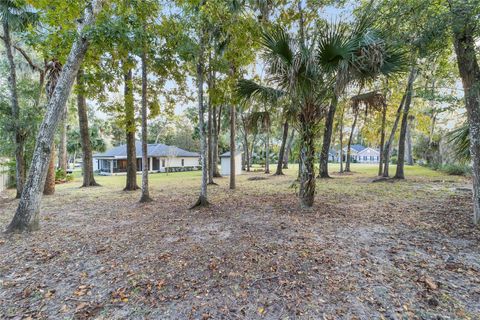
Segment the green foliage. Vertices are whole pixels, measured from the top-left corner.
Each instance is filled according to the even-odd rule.
[[[441,171],[449,175],[470,176],[472,172],[472,168],[468,165],[464,164],[446,164],[441,167],[440,170]]]

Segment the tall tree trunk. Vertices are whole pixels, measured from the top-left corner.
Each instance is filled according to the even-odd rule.
[[[405,179],[404,171],[405,151],[405,143],[409,112],[412,99],[413,91],[413,83],[415,80],[417,73],[416,68],[412,68],[411,75],[408,82],[405,103],[403,110],[402,122],[401,124],[399,140],[399,144],[397,162],[396,173],[394,178],[399,179]]]
[[[293,128],[287,142],[286,148],[283,159],[283,169],[288,169],[289,160],[290,156],[295,133],[295,131]]]
[[[58,168],[64,170],[62,171],[66,172],[68,168],[67,151],[67,116],[68,108],[66,104],[64,115],[61,120],[60,127],[60,141],[59,145],[58,164]]]
[[[214,155],[214,146],[213,131],[214,127],[213,123],[214,121],[213,114],[212,97],[213,75],[211,69],[211,55],[209,55],[209,63],[208,82],[207,80],[208,88],[208,95],[209,93],[208,102],[208,121],[207,125],[208,129],[208,135],[207,137],[208,145],[207,149],[208,153],[208,184],[215,184],[214,179],[214,167],[215,163],[213,159]]]
[[[339,138],[340,142],[339,159],[339,163],[340,167],[339,168],[339,172],[342,173],[344,172],[343,163],[343,158],[344,154],[343,149],[343,132],[344,114],[344,108],[342,108],[342,111],[340,119],[340,128]]]
[[[329,153],[331,142],[334,123],[334,120],[336,109],[338,102],[338,98],[336,94],[335,94],[331,102],[327,116],[325,120],[325,126],[324,131],[322,148],[320,156],[320,167],[319,178],[330,178],[328,171],[328,161]]]
[[[270,131],[270,126],[268,126],[267,129],[265,143],[265,174],[269,174],[270,172]]]
[[[230,189],[235,189],[236,187],[236,166],[235,162],[236,148],[235,144],[236,128],[235,123],[236,113],[236,109],[233,103],[230,109],[230,186],[229,184]]]
[[[200,138],[200,155],[202,167],[202,172],[201,185],[199,197],[197,201],[191,208],[201,207],[206,206],[209,204],[207,196],[207,192],[208,174],[207,170],[208,165],[206,164],[207,158],[207,145],[204,118],[205,109],[204,100],[204,93],[203,89],[204,81],[204,63],[205,40],[204,30],[202,30],[202,34],[200,36],[200,47],[198,55],[197,68],[197,83],[198,105],[198,111],[199,121],[198,125]]]
[[[218,178],[222,177],[219,171],[218,166],[219,153],[218,150],[218,139],[220,131],[221,109],[218,110],[216,106],[213,106],[213,126],[214,124],[213,133],[213,155],[212,159],[213,163],[213,171],[214,177]]]
[[[47,68],[47,74],[48,80],[46,84],[46,90],[48,102],[51,99],[58,81],[60,74],[62,66],[57,59],[52,59],[46,64]],[[49,166],[43,192],[44,195],[53,195],[55,192],[55,185],[56,175],[55,164],[56,154],[55,156],[56,149],[55,142],[52,142],[50,160]],[[66,116],[66,107],[66,103],[61,113],[60,120]]]
[[[141,56],[142,82],[142,96],[141,111],[142,117],[141,121],[142,139],[142,178],[141,197],[140,202],[143,203],[152,201],[149,191],[149,167],[148,152],[148,148],[147,115],[147,96],[148,92],[147,83],[147,61],[146,50],[147,49],[143,48]]]
[[[20,111],[19,107],[17,87],[16,68],[13,55],[10,32],[10,28],[8,22],[4,21],[3,26],[4,37],[3,38],[7,55],[7,59],[9,64],[9,69],[8,84],[10,92],[11,113],[13,124],[13,130],[15,141],[16,178],[16,198],[20,198],[25,183],[26,167],[24,153],[24,138],[21,132],[20,123]]]
[[[250,172],[250,153],[248,139],[248,129],[246,124],[246,120],[244,115],[242,111],[241,116],[243,131],[244,135],[243,133],[244,142],[243,140],[244,151],[245,155],[244,156],[245,161],[244,162],[245,166],[244,170],[247,170],[245,171]]]
[[[277,167],[275,175],[283,175],[282,167],[284,158],[285,156],[285,150],[288,137],[288,133],[289,127],[288,121],[284,121],[282,140],[280,148],[278,160]]]
[[[407,163],[409,166],[413,166],[414,165],[413,152],[412,138],[411,133],[413,122],[413,117],[409,115],[408,119],[406,136],[406,140],[407,148],[406,146],[407,159]]]
[[[89,132],[88,117],[86,100],[85,95],[85,87],[83,78],[84,74],[82,69],[80,69],[77,75],[77,107],[79,123],[80,134],[80,138],[82,150],[82,170],[83,180],[82,187],[100,186],[95,180],[93,169],[93,163],[92,150]],[[75,162],[75,155],[73,159]]]
[[[454,43],[457,60],[457,63],[463,86],[469,126],[470,142],[470,151],[472,160],[473,200],[473,223],[477,225],[480,221],[480,70],[475,49],[476,45],[474,35],[476,24],[475,17],[471,16],[470,10],[465,11],[465,8],[454,8],[454,15],[460,23],[454,27]]]
[[[49,164],[46,178],[44,187],[43,192],[44,195],[53,195],[55,192],[55,172],[56,174],[55,166],[56,150],[55,143],[52,143]]]
[[[315,122],[310,118],[308,110],[304,110],[305,115],[300,116],[304,119],[300,119],[300,131],[301,145],[299,166],[300,182],[300,202],[302,207],[307,208],[313,206],[315,193],[315,180],[314,163],[315,159],[314,138],[314,132]],[[307,109],[314,108],[311,106]]]
[[[359,110],[355,110],[354,119],[349,137],[347,148],[347,157],[346,161],[345,172],[351,172],[350,166],[351,160],[351,145],[353,140],[353,136],[357,121],[359,112]]]
[[[383,172],[383,166],[382,166],[384,154],[385,134],[386,122],[386,118],[387,106],[385,103],[382,107],[382,119],[380,136],[380,140],[379,161],[379,165],[378,176],[382,176]]]
[[[84,32],[85,27],[92,25],[94,21],[95,15],[99,8],[99,2],[93,1],[91,5],[87,5],[82,25],[78,29],[79,35],[73,44],[67,60],[53,94],[47,105],[47,111],[39,129],[30,169],[16,212],[11,222],[7,228],[7,232],[24,231],[36,230],[39,226],[39,213],[42,194],[42,189],[44,185],[51,152],[51,148],[58,123],[70,93],[76,74],[88,48],[88,42]]]
[[[389,138],[386,143],[384,149],[384,153],[383,157],[384,167],[382,176],[384,177],[388,177],[389,175],[389,171],[390,155],[391,147],[393,143],[395,135],[398,125],[402,112],[403,107],[405,103],[407,92],[404,93],[404,94],[397,110],[395,120],[390,133]],[[411,77],[412,73],[410,73],[409,80]],[[408,85],[407,83],[407,87],[408,89]]]
[[[124,65],[124,98],[125,120],[126,139],[127,157],[127,166],[126,185],[123,191],[131,191],[139,189],[137,182],[137,166],[136,147],[135,134],[136,128],[133,89],[132,71],[130,67]]]

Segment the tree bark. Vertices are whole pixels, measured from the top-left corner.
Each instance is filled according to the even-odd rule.
[[[315,159],[314,138],[314,128],[315,124],[307,114],[300,122],[300,128],[301,146],[299,166],[300,182],[300,203],[303,208],[308,208],[313,206],[315,193],[315,180],[314,163]],[[303,111],[308,114],[308,111]],[[311,106],[309,109],[314,107]]]
[[[100,186],[95,180],[93,169],[93,161],[92,150],[89,132],[88,117],[86,100],[85,95],[85,89],[83,77],[84,74],[82,69],[80,69],[77,75],[77,85],[78,89],[77,98],[77,107],[79,123],[80,134],[80,138],[82,150],[82,170],[83,180],[82,187]]]
[[[287,144],[289,126],[288,121],[285,121],[283,127],[283,131],[282,140],[280,148],[278,160],[277,167],[275,175],[283,175],[283,173],[282,168],[285,155],[286,144]]]
[[[328,171],[328,159],[331,142],[335,115],[336,109],[338,102],[338,98],[335,93],[332,99],[327,116],[325,121],[325,125],[323,139],[322,148],[320,156],[320,169],[319,178],[330,178]]]
[[[339,159],[339,172],[342,173],[344,172],[343,163],[343,154],[344,156],[343,149],[343,129],[344,113],[344,109],[343,107],[340,119],[340,128],[339,138],[340,142]]]
[[[141,194],[140,203],[152,202],[152,198],[150,197],[149,188],[149,171],[148,148],[148,143],[147,120],[147,89],[148,91],[147,82],[147,61],[146,50],[144,47],[141,54],[142,84],[142,94],[141,113],[142,117],[141,121],[142,139],[142,181]]]
[[[204,80],[204,58],[205,44],[206,38],[205,40],[204,30],[201,30],[202,34],[200,34],[200,45],[197,64],[197,78],[198,109],[199,123],[198,122],[200,138],[200,155],[202,166],[202,173],[200,193],[197,202],[190,208],[192,209],[198,207],[208,206],[209,204],[207,196],[207,192],[208,174],[207,170],[208,165],[206,164],[207,158],[207,145],[204,118],[205,109],[204,102],[204,94],[203,90]]]
[[[387,106],[385,103],[382,107],[382,120],[381,127],[380,140],[379,161],[379,165],[378,176],[382,176],[383,172],[383,167],[382,165],[384,157],[384,152],[385,136],[386,120]]]
[[[43,192],[44,195],[53,195],[55,192],[55,172],[56,174],[55,165],[55,160],[56,156],[55,155],[56,150],[55,143],[52,143],[48,169],[44,187]]]
[[[270,138],[270,124],[267,128],[265,143],[265,174],[270,174],[270,144],[269,146]]]
[[[454,15],[460,23],[454,27],[454,44],[459,72],[461,77],[465,95],[465,104],[469,126],[470,142],[470,150],[472,161],[473,199],[473,223],[477,225],[480,221],[480,69],[476,54],[476,47],[474,35],[475,27],[475,17],[470,16],[470,12],[465,10],[465,8],[454,8]]]
[[[409,116],[408,119],[406,136],[406,140],[407,148],[406,146],[407,160],[407,165],[412,166],[414,165],[413,152],[412,138],[411,133],[413,122],[413,117]]]
[[[415,80],[417,73],[416,68],[412,68],[408,82],[405,103],[403,110],[402,122],[401,124],[399,140],[399,144],[397,161],[396,172],[394,178],[399,179],[405,179],[404,171],[405,153],[405,144],[408,119],[409,112],[412,99],[413,91],[413,83]]]
[[[58,168],[64,170],[62,171],[66,172],[68,168],[67,151],[67,111],[68,109],[67,104],[66,106],[63,117],[62,117],[60,125],[60,141],[59,145],[58,164]]]
[[[219,153],[218,150],[218,138],[220,131],[221,109],[217,110],[217,106],[213,106],[213,126],[214,124],[213,131],[213,155],[212,159],[213,163],[213,172],[214,178],[218,178],[222,177],[219,171],[218,166]]]
[[[208,95],[209,93],[208,102],[208,121],[207,125],[208,129],[208,138],[207,136],[208,145],[207,149],[208,153],[208,184],[216,184],[214,181],[214,169],[215,163],[213,158],[214,156],[214,146],[213,131],[214,127],[213,122],[214,122],[213,113],[212,98],[211,98],[213,87],[213,74],[211,68],[211,57],[209,54],[209,63],[208,82],[207,80],[208,88]]]
[[[236,148],[235,144],[236,128],[235,123],[236,113],[236,109],[233,103],[230,109],[230,182],[229,186],[231,190],[236,188],[236,178],[235,173],[236,167],[235,160]]]
[[[125,120],[126,139],[127,155],[127,168],[126,185],[123,191],[131,191],[139,189],[137,182],[137,165],[136,148],[135,133],[136,129],[134,104],[132,72],[131,68],[124,66],[124,98]]]
[[[20,123],[20,111],[18,98],[17,85],[16,68],[13,55],[10,31],[10,27],[7,21],[3,21],[3,28],[4,36],[3,38],[5,46],[9,68],[8,84],[10,93],[11,113],[13,125],[13,131],[15,142],[16,177],[16,198],[20,198],[25,183],[26,167],[24,155],[24,138],[21,132]]]
[[[94,21],[95,15],[99,8],[99,2],[93,1],[86,7],[83,23],[78,29],[79,35],[73,44],[67,60],[54,91],[52,97],[48,103],[46,114],[39,129],[30,169],[17,210],[11,222],[7,228],[7,232],[24,231],[36,230],[39,226],[39,213],[42,194],[42,189],[45,182],[47,169],[51,152],[51,147],[54,140],[55,131],[71,90],[76,74],[88,48],[88,42],[84,32],[85,27],[92,25]]]
[[[292,128],[287,144],[283,159],[283,169],[288,169],[289,159],[289,158],[291,154],[291,150],[294,138],[295,132],[294,128],[293,130]]]
[[[354,119],[349,137],[347,148],[347,156],[345,168],[345,172],[351,172],[350,168],[351,158],[351,146],[353,138],[353,136],[357,121],[359,112],[359,110],[355,110]]]

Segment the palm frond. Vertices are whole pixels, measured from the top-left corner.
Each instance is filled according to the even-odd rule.
[[[274,29],[269,31],[265,30],[262,31],[262,37],[260,43],[264,47],[265,53],[275,60],[279,59],[281,61],[287,65],[291,65],[293,61],[294,55],[293,45],[287,31],[280,27]]]
[[[471,157],[470,148],[470,137],[469,132],[470,134],[469,126],[467,122],[466,122],[456,129],[453,130],[447,134],[448,141],[452,146],[456,156],[457,160],[461,161],[466,162],[470,161]]]
[[[264,102],[269,103],[275,103],[278,99],[284,95],[284,92],[276,89],[258,84],[252,80],[240,79],[237,84],[236,88],[236,92],[239,97],[245,100],[249,100],[255,98],[257,98]]]

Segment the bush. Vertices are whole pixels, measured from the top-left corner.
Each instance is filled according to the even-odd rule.
[[[397,164],[398,161],[397,156],[393,156],[391,157],[390,158],[390,163],[393,164]]]
[[[65,171],[65,170],[58,168],[60,169],[56,169],[55,174],[55,179],[56,183],[58,181],[63,181],[65,180],[67,175]]]
[[[66,177],[66,181],[69,182],[74,180],[74,178],[73,174],[67,174]]]
[[[447,164],[443,166],[439,169],[443,172],[447,173],[448,175],[452,175],[467,176],[471,175],[471,168],[469,165],[459,164]]]

